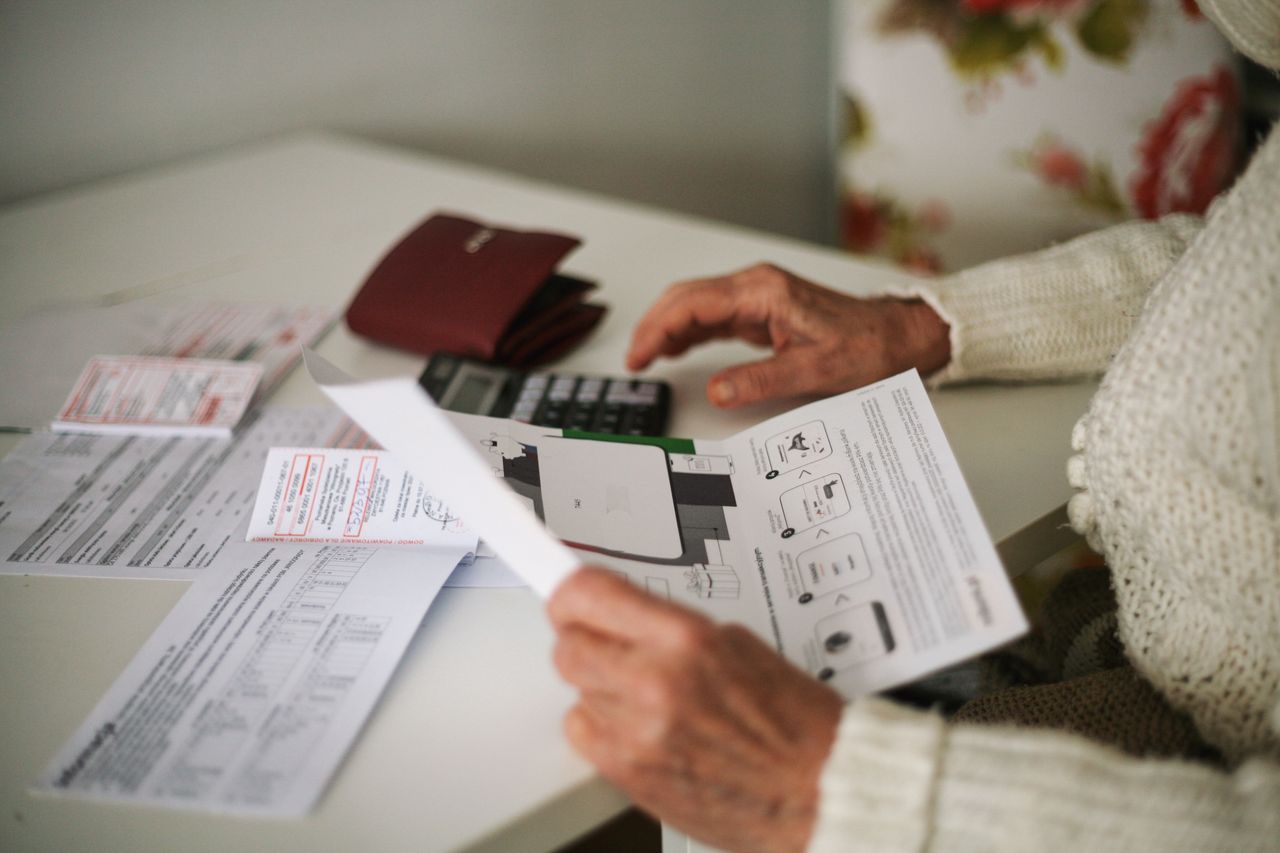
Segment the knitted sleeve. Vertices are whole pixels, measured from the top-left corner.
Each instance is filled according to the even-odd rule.
[[[1268,718],[1280,699],[1280,130],[1273,130],[1231,192],[1217,205],[1208,224],[1180,262],[1153,290],[1143,315],[1074,432],[1068,477],[1079,490],[1068,506],[1073,526],[1104,554],[1113,571],[1119,636],[1134,667],[1231,760],[1264,753],[1280,761],[1280,721]]]
[[[1171,215],[1155,222],[1133,222],[1092,233],[1043,251],[986,263],[916,290],[950,325],[952,358],[948,366],[931,378],[934,383],[978,379],[1020,380],[1053,379],[1102,372],[1128,335],[1153,284],[1173,265],[1202,225],[1199,216]]]
[[[1231,851],[1272,850],[1280,836],[1280,766],[1258,758],[1229,774],[1190,762],[1133,758],[1069,734],[1001,726],[948,726],[935,714],[906,709],[883,700],[865,698],[848,706],[822,777],[820,811],[809,848],[812,853],[924,850],[1161,851]]]

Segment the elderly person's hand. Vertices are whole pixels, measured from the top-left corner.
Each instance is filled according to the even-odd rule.
[[[652,596],[607,570],[584,568],[560,585],[547,606],[558,637],[554,659],[561,674],[582,693],[564,723],[572,745],[643,809],[709,844],[736,851],[800,851],[808,841],[816,815],[819,775],[835,735],[843,703],[835,692],[796,668],[741,626],[715,624],[700,614]]]
[[[725,276],[684,282],[671,286],[636,325],[627,357],[628,369],[641,370],[659,357],[678,355],[708,340],[734,338],[773,349],[772,357],[722,370],[708,382],[708,399],[717,406],[728,407],[795,395],[828,395],[852,389],[913,367],[926,375],[944,367],[950,358],[949,327],[924,301],[893,298],[861,299],[824,288],[777,267],[763,264]]]

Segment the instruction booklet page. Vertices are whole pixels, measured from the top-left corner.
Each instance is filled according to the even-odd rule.
[[[718,620],[744,623],[769,640],[791,661],[849,696],[885,689],[999,645],[1026,631],[1021,610],[917,374],[911,371],[856,391],[804,406],[721,441],[645,438],[615,439],[529,426],[511,421],[449,413],[449,417],[534,513],[584,560],[617,571],[652,593],[704,612]]]

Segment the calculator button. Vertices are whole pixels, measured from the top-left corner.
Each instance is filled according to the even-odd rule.
[[[527,390],[531,390],[535,389],[540,391],[546,388],[549,378],[546,374],[532,374],[527,376],[523,384],[523,389]]]
[[[551,384],[547,394],[548,401],[566,402],[572,399],[574,388],[577,380],[573,377],[557,377]]]
[[[623,423],[623,430],[628,434],[652,434],[656,425],[654,412],[651,407],[638,406],[630,407]]]
[[[597,407],[590,404],[575,400],[574,402],[568,405],[568,412],[570,418],[582,416],[594,417]]]
[[[609,383],[605,402],[630,405],[651,405],[656,403],[658,398],[658,386],[654,383],[635,380],[614,380]]]
[[[637,402],[643,405],[651,405],[656,404],[660,393],[660,387],[657,383],[649,382],[638,383],[635,392]]]
[[[607,403],[622,403],[626,402],[629,395],[629,382],[625,380],[611,380],[608,385],[605,399]]]
[[[594,427],[596,431],[603,432],[615,433],[619,431],[622,425],[623,410],[621,405],[606,405],[600,410]]]
[[[537,414],[534,421],[538,425],[552,427],[561,427],[564,422],[566,414],[566,406],[553,402],[547,402]]]
[[[596,403],[600,398],[604,388],[604,384],[603,380],[597,379],[583,379],[578,388],[574,399],[580,403]]]

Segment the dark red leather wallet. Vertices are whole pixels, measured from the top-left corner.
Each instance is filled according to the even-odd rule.
[[[455,215],[433,214],[400,240],[374,268],[347,309],[346,320],[352,331],[371,340],[423,354],[444,351],[520,368],[532,367],[562,355],[585,338],[605,314],[605,306],[582,301],[597,285],[588,281],[554,272],[562,259],[581,243],[576,237],[553,233],[500,228]]]

